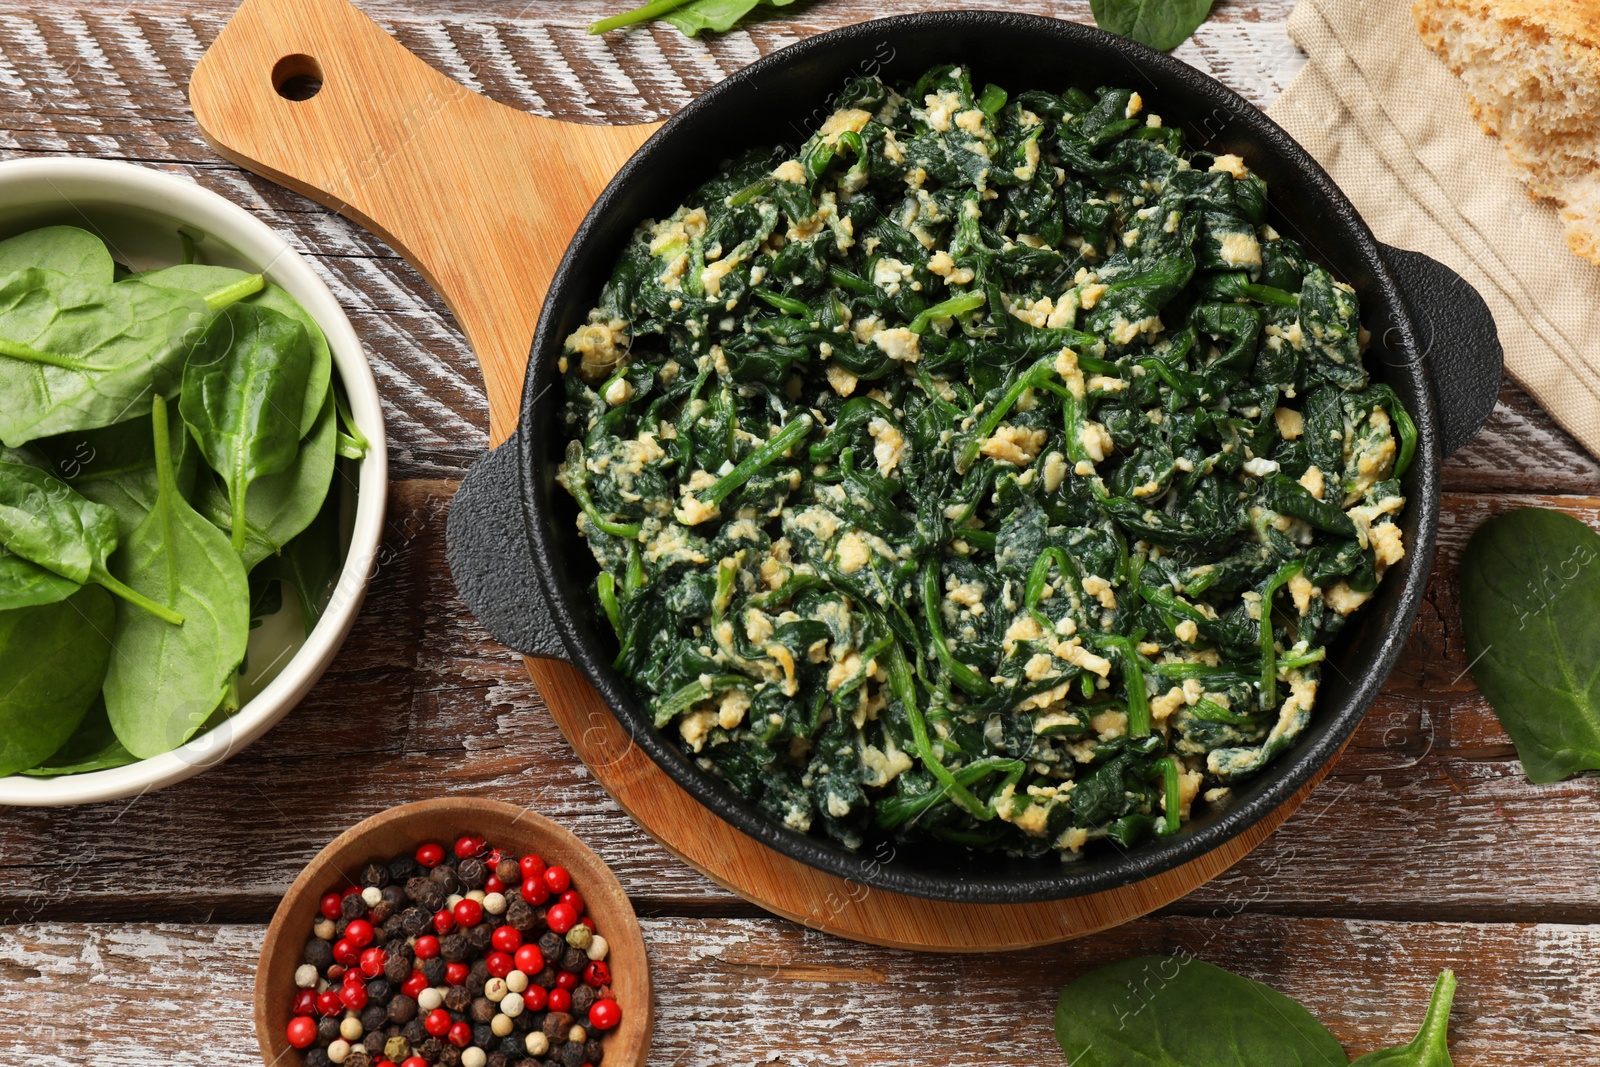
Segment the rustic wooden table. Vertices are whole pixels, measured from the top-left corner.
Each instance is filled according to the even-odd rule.
[[[1452,1022],[1457,1065],[1600,1063],[1600,1003],[1589,990],[1600,974],[1599,778],[1533,788],[1466,670],[1453,572],[1466,536],[1491,512],[1541,502],[1600,523],[1600,467],[1510,384],[1483,435],[1448,463],[1437,571],[1407,655],[1332,775],[1278,834],[1230,872],[1159,914],[1082,942],[1002,957],[936,957],[855,946],[764,915],[670,857],[608,801],[551,723],[519,660],[488,638],[456,598],[444,560],[444,521],[456,482],[485,447],[487,410],[475,364],[451,318],[426,284],[381,242],[317,205],[220,161],[198,136],[184,92],[192,66],[229,16],[234,0],[0,0],[0,153],[9,158],[69,154],[133,160],[194,180],[254,210],[308,256],[348,310],[368,348],[384,397],[394,468],[387,541],[363,614],[333,670],[285,723],[231,762],[166,791],[104,806],[0,813],[0,1065],[255,1063],[249,998],[262,926],[304,861],[350,823],[394,804],[449,792],[494,796],[527,805],[570,826],[612,864],[643,916],[660,998],[653,1064],[1057,1064],[1049,1020],[1056,988],[1090,966],[1131,954],[1188,951],[1272,984],[1301,1000],[1356,1052],[1408,1038],[1439,968],[1454,967],[1462,981]],[[525,109],[588,123],[657,120],[750,59],[826,27],[934,5],[907,0],[818,0],[716,41],[687,41],[665,26],[594,40],[582,29],[621,0],[363,0],[362,6],[428,62],[475,89]],[[1265,106],[1301,63],[1283,28],[1292,0],[1221,0],[1211,21],[1177,53]],[[1007,6],[1088,21],[1088,3],[1029,0]]]

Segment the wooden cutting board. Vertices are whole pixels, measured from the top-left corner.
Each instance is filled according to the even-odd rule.
[[[527,114],[476,94],[426,65],[345,0],[246,0],[195,69],[189,94],[201,133],[228,160],[290,187],[358,222],[392,245],[438,290],[465,332],[484,374],[494,445],[509,437],[519,416],[522,385],[543,296],[569,240],[602,188],[656,126],[578,126]],[[767,910],[829,933],[886,946],[951,951],[1005,950],[1066,940],[1109,928],[1169,903],[1228,868],[1268,836],[1308,795],[1315,781],[1250,830],[1194,862],[1122,889],[1037,905],[957,905],[894,894],[822,873],[760,845],[702,807],[640,751],[577,669],[560,661],[527,659],[527,668],[558,724],[598,781],[639,824],[673,853],[715,881]],[[884,856],[862,856],[864,874]]]

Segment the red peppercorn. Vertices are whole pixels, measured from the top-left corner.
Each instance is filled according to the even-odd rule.
[[[522,933],[510,925],[503,925],[496,928],[491,936],[491,943],[494,948],[504,953],[515,953],[523,943]]]
[[[502,849],[497,847],[490,850],[486,857],[484,857],[486,865],[491,871],[499,865],[506,856]]]
[[[445,858],[444,848],[436,842],[430,842],[422,845],[416,850],[415,857],[417,863],[423,867],[430,869],[438,866]]]
[[[386,967],[388,958],[386,951],[376,946],[363,951],[360,960],[360,970],[369,977],[375,977],[383,973]]]
[[[291,1015],[311,1015],[316,1009],[316,994],[314,990],[308,989],[301,989],[295,994],[291,1008]]]
[[[368,998],[365,986],[359,982],[347,982],[342,985],[339,996],[346,1009],[358,1012],[366,1007]]]
[[[423,990],[429,987],[429,983],[423,972],[414,970],[410,976],[401,984],[401,993],[415,1000]]]
[[[570,873],[562,866],[552,866],[545,871],[543,877],[546,884],[553,893],[563,893],[570,888],[571,882]]]
[[[359,949],[353,943],[346,939],[341,939],[334,944],[332,951],[335,962],[347,967],[356,964],[359,958]]]
[[[530,984],[523,994],[526,1010],[533,1012],[545,1010],[548,1002],[548,990],[541,986],[534,984]]]
[[[455,855],[461,859],[473,858],[481,855],[487,847],[485,839],[480,835],[467,834],[458,838],[454,846]]]
[[[336,892],[329,892],[321,898],[319,909],[322,916],[330,920],[337,921],[342,915],[342,899],[340,894]]]
[[[473,1034],[471,1025],[466,1022],[453,1023],[448,1032],[448,1039],[451,1044],[459,1048],[466,1048],[472,1041]]]
[[[358,886],[352,885],[345,888],[342,892],[341,897],[347,897],[361,894],[363,890]]]
[[[347,968],[345,965],[335,963],[329,966],[326,973],[327,978],[331,982],[335,982],[341,979],[346,974]]]
[[[519,866],[524,880],[542,877],[546,869],[546,864],[540,856],[531,853],[519,859]]]
[[[491,874],[487,878],[483,887],[484,894],[497,893],[503,893],[506,888],[505,884],[498,876]]]
[[[433,915],[432,926],[439,936],[443,936],[452,932],[456,924],[454,915],[450,909],[442,909]]]
[[[452,1020],[448,1011],[443,1008],[436,1008],[428,1013],[423,1020],[424,1029],[432,1036],[442,1038],[446,1036],[452,1024]]]
[[[426,960],[437,957],[440,950],[440,944],[438,938],[432,935],[422,935],[417,937],[413,947],[417,958]]]
[[[561,971],[555,976],[556,988],[570,992],[576,988],[579,983],[579,976],[573,972]]]
[[[400,1065],[400,1067],[429,1067],[428,1061],[420,1056],[412,1056],[405,1059]]]
[[[611,984],[612,978],[608,964],[603,961],[596,960],[588,963],[583,971],[583,981],[586,985],[596,988]]]
[[[529,976],[535,975],[545,967],[545,958],[539,946],[535,944],[524,944],[515,951],[513,959],[516,970],[520,971]]]
[[[555,1012],[570,1012],[572,1004],[572,994],[565,989],[557,988],[549,991],[547,1003],[550,1011]]]
[[[615,1000],[603,999],[595,1002],[591,1007],[588,1014],[590,1026],[595,1030],[604,1031],[612,1029],[621,1022],[621,1012],[620,1007]]]
[[[557,903],[549,908],[546,918],[547,925],[551,931],[563,935],[570,931],[577,921],[577,914],[570,906],[562,903]]]
[[[586,915],[580,919],[581,924],[587,927],[592,932],[597,932],[597,926],[595,920],[591,917]]]
[[[580,916],[585,912],[585,900],[578,891],[570,889],[561,893],[560,902],[569,906],[573,909],[575,915]]]
[[[454,907],[453,914],[456,922],[465,927],[474,927],[483,919],[483,909],[480,902],[468,898],[460,900]]]
[[[457,986],[464,985],[470,973],[470,968],[465,963],[453,962],[446,965],[445,979],[448,985]]]
[[[534,877],[526,880],[522,885],[521,892],[522,897],[530,906],[537,907],[542,905],[549,899],[551,892],[541,877]]]
[[[316,999],[317,1013],[325,1017],[331,1017],[339,1015],[344,1011],[343,1003],[337,991],[331,988],[319,994]]]
[[[490,953],[484,958],[488,974],[493,977],[503,978],[515,969],[512,956],[505,952],[495,951]]]
[[[308,1016],[301,1015],[291,1019],[287,1027],[287,1039],[293,1048],[302,1049],[308,1048],[317,1038],[317,1025],[314,1019]]]
[[[376,934],[371,923],[363,919],[358,919],[350,922],[346,929],[344,938],[358,948],[365,948],[371,944]]]
[[[344,985],[364,985],[367,977],[359,968],[351,968],[344,975],[342,981]]]

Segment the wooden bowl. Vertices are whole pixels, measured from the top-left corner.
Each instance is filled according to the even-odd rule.
[[[652,995],[645,944],[632,905],[608,866],[573,834],[544,817],[508,803],[472,797],[443,797],[396,807],[366,819],[332,841],[304,868],[283,898],[265,935],[256,974],[254,1019],[263,1061],[268,1067],[296,1067],[303,1055],[287,1043],[286,1031],[295,990],[293,974],[317,916],[321,895],[354,884],[367,862],[385,863],[429,840],[448,845],[465,832],[479,833],[492,845],[522,854],[535,851],[550,864],[566,867],[609,946],[614,992],[623,1014],[621,1024],[604,1036],[604,1067],[642,1067],[647,1057],[653,1022]]]

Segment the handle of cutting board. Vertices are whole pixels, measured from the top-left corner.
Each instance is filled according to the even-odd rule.
[[[546,289],[573,232],[616,170],[657,126],[581,126],[533,116],[471,92],[414,56],[346,0],[245,0],[196,67],[190,86],[190,101],[203,136],[226,158],[317,200],[375,232],[404,256],[441,295],[464,331],[482,368],[491,412],[491,441],[505,440],[515,425],[535,326]]]
[[[1399,282],[1407,308],[1416,326],[1425,369],[1433,385],[1439,422],[1442,456],[1449,456],[1476,435],[1496,405],[1502,382],[1503,354],[1492,312],[1476,289],[1447,266],[1425,254],[1381,245],[1384,257]]]

